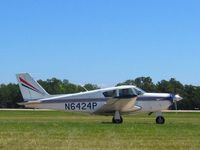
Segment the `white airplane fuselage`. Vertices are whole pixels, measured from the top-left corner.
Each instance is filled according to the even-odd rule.
[[[168,107],[174,103],[172,102],[178,101],[182,99],[179,95],[175,95],[167,93],[148,93],[140,89],[135,86],[129,85],[115,87],[102,89],[72,94],[58,95],[49,95],[29,74],[26,73],[22,74],[18,74],[17,78],[22,95],[25,101],[19,104],[26,106],[24,107],[32,108],[45,109],[62,110],[72,112],[82,112],[95,114],[102,115],[113,115],[113,123],[122,123],[122,119],[121,114],[125,114],[143,112],[162,112],[160,111],[170,108]],[[162,116],[158,116],[156,120],[157,123],[164,123],[164,119]]]
[[[155,112],[167,109],[171,106],[173,102],[173,98],[171,94],[165,93],[145,93],[132,98],[113,98],[108,97],[108,98],[104,97],[103,92],[113,90],[133,88],[135,88],[135,86],[123,86],[119,87],[115,87],[106,89],[94,90],[96,91],[83,92],[76,94],[70,94],[57,96],[53,96],[48,98],[41,99],[36,101],[29,101],[25,103],[25,106],[30,108],[47,109],[60,110],[69,111],[84,112],[88,113],[105,114],[109,114],[113,112],[117,109],[122,113],[133,113],[137,111],[138,112]]]

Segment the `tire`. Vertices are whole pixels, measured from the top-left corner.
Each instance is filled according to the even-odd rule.
[[[120,115],[120,119],[115,119],[113,116],[112,120],[112,123],[119,124],[123,123],[123,119]]]
[[[159,124],[164,124],[165,122],[165,118],[162,116],[158,116],[156,119],[156,123]]]

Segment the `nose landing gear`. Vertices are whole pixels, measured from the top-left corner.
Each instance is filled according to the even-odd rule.
[[[156,124],[164,124],[165,122],[165,118],[163,117],[161,112],[156,112]]]
[[[156,119],[156,123],[159,124],[164,124],[165,122],[165,118],[162,116],[157,116]]]
[[[117,124],[119,124],[123,123],[123,119],[119,112],[120,111],[116,111],[115,114],[112,119],[112,123]]]

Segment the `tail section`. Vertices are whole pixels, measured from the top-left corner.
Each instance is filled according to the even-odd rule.
[[[16,76],[19,84],[20,90],[25,101],[38,100],[38,99],[47,98],[51,96],[40,86],[38,82],[33,79],[30,75],[31,74],[25,73],[21,73],[23,74],[17,74]]]

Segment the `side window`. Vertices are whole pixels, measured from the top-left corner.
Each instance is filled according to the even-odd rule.
[[[107,91],[102,94],[106,97],[116,97],[117,93],[116,95],[116,90],[111,90],[113,91]]]

